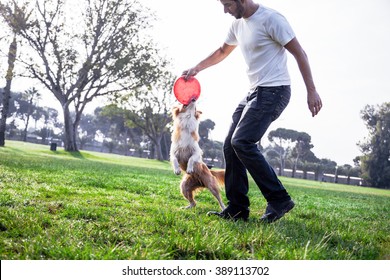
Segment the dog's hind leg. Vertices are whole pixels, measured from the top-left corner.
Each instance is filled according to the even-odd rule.
[[[222,210],[224,210],[226,208],[222,200],[220,195],[218,186],[216,184],[212,184],[208,186],[208,188],[210,191],[214,196],[217,200]]]
[[[213,176],[213,175],[210,171],[207,166],[203,164],[201,168],[202,172],[202,177],[204,180],[202,181],[202,185],[208,189],[213,195],[217,200],[219,204],[221,209],[224,210],[225,206],[221,198],[220,194],[220,190],[217,177]]]
[[[180,186],[182,195],[191,203],[186,207],[185,208],[187,209],[192,208],[196,206],[196,202],[194,198],[194,192],[195,188],[194,188],[196,185],[194,179],[190,177],[192,176],[185,175],[182,180]]]

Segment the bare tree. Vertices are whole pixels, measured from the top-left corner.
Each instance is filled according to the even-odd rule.
[[[55,97],[60,103],[63,110],[64,122],[65,150],[70,151],[77,151],[76,136],[81,116],[87,104],[99,97],[108,96],[118,96],[125,91],[130,92],[142,86],[149,86],[161,75],[160,66],[166,62],[158,56],[158,51],[151,39],[146,36],[144,31],[150,26],[151,16],[143,9],[138,0],[84,0],[76,2],[72,1],[71,5],[66,0],[37,0],[35,8],[35,17],[33,21],[33,28],[21,28],[20,33],[32,50],[28,58],[23,60],[30,77],[39,80]]]

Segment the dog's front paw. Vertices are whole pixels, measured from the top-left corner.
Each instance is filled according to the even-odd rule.
[[[181,173],[181,169],[179,168],[177,169],[175,169],[174,172],[176,175],[180,175]]]
[[[193,167],[188,167],[186,171],[187,174],[192,174],[194,172]]]

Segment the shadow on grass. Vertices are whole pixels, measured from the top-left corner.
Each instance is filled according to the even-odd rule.
[[[14,147],[10,146],[6,145],[8,146],[2,147],[1,146],[2,150],[11,152],[15,155],[24,155],[27,153],[33,154],[35,153],[44,154],[55,155],[62,156],[60,155],[66,156],[70,156],[74,158],[81,159],[86,159],[80,151],[75,151],[69,152],[62,149],[53,151],[53,150],[46,149],[48,150],[36,149],[37,150],[26,149],[25,150],[23,146],[19,147]]]
[[[70,156],[74,158],[81,159],[85,159],[85,157],[83,155],[80,151],[71,151],[71,152],[63,150],[59,151],[58,150],[56,151],[49,151],[48,153],[56,155],[61,155]]]

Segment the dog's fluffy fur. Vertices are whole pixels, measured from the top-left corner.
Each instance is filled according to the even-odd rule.
[[[197,205],[194,197],[195,191],[201,188],[207,188],[216,198],[222,210],[225,208],[220,195],[220,188],[224,183],[224,170],[213,171],[208,168],[202,159],[202,151],[198,145],[199,137],[198,131],[199,123],[199,119],[201,112],[196,110],[196,102],[192,102],[187,106],[182,105],[173,107],[172,111],[172,115],[174,122],[174,126],[172,136],[172,141],[170,153],[170,157],[174,172],[178,176],[183,169],[185,173],[180,184],[181,192],[190,203],[186,208],[191,208]]]

